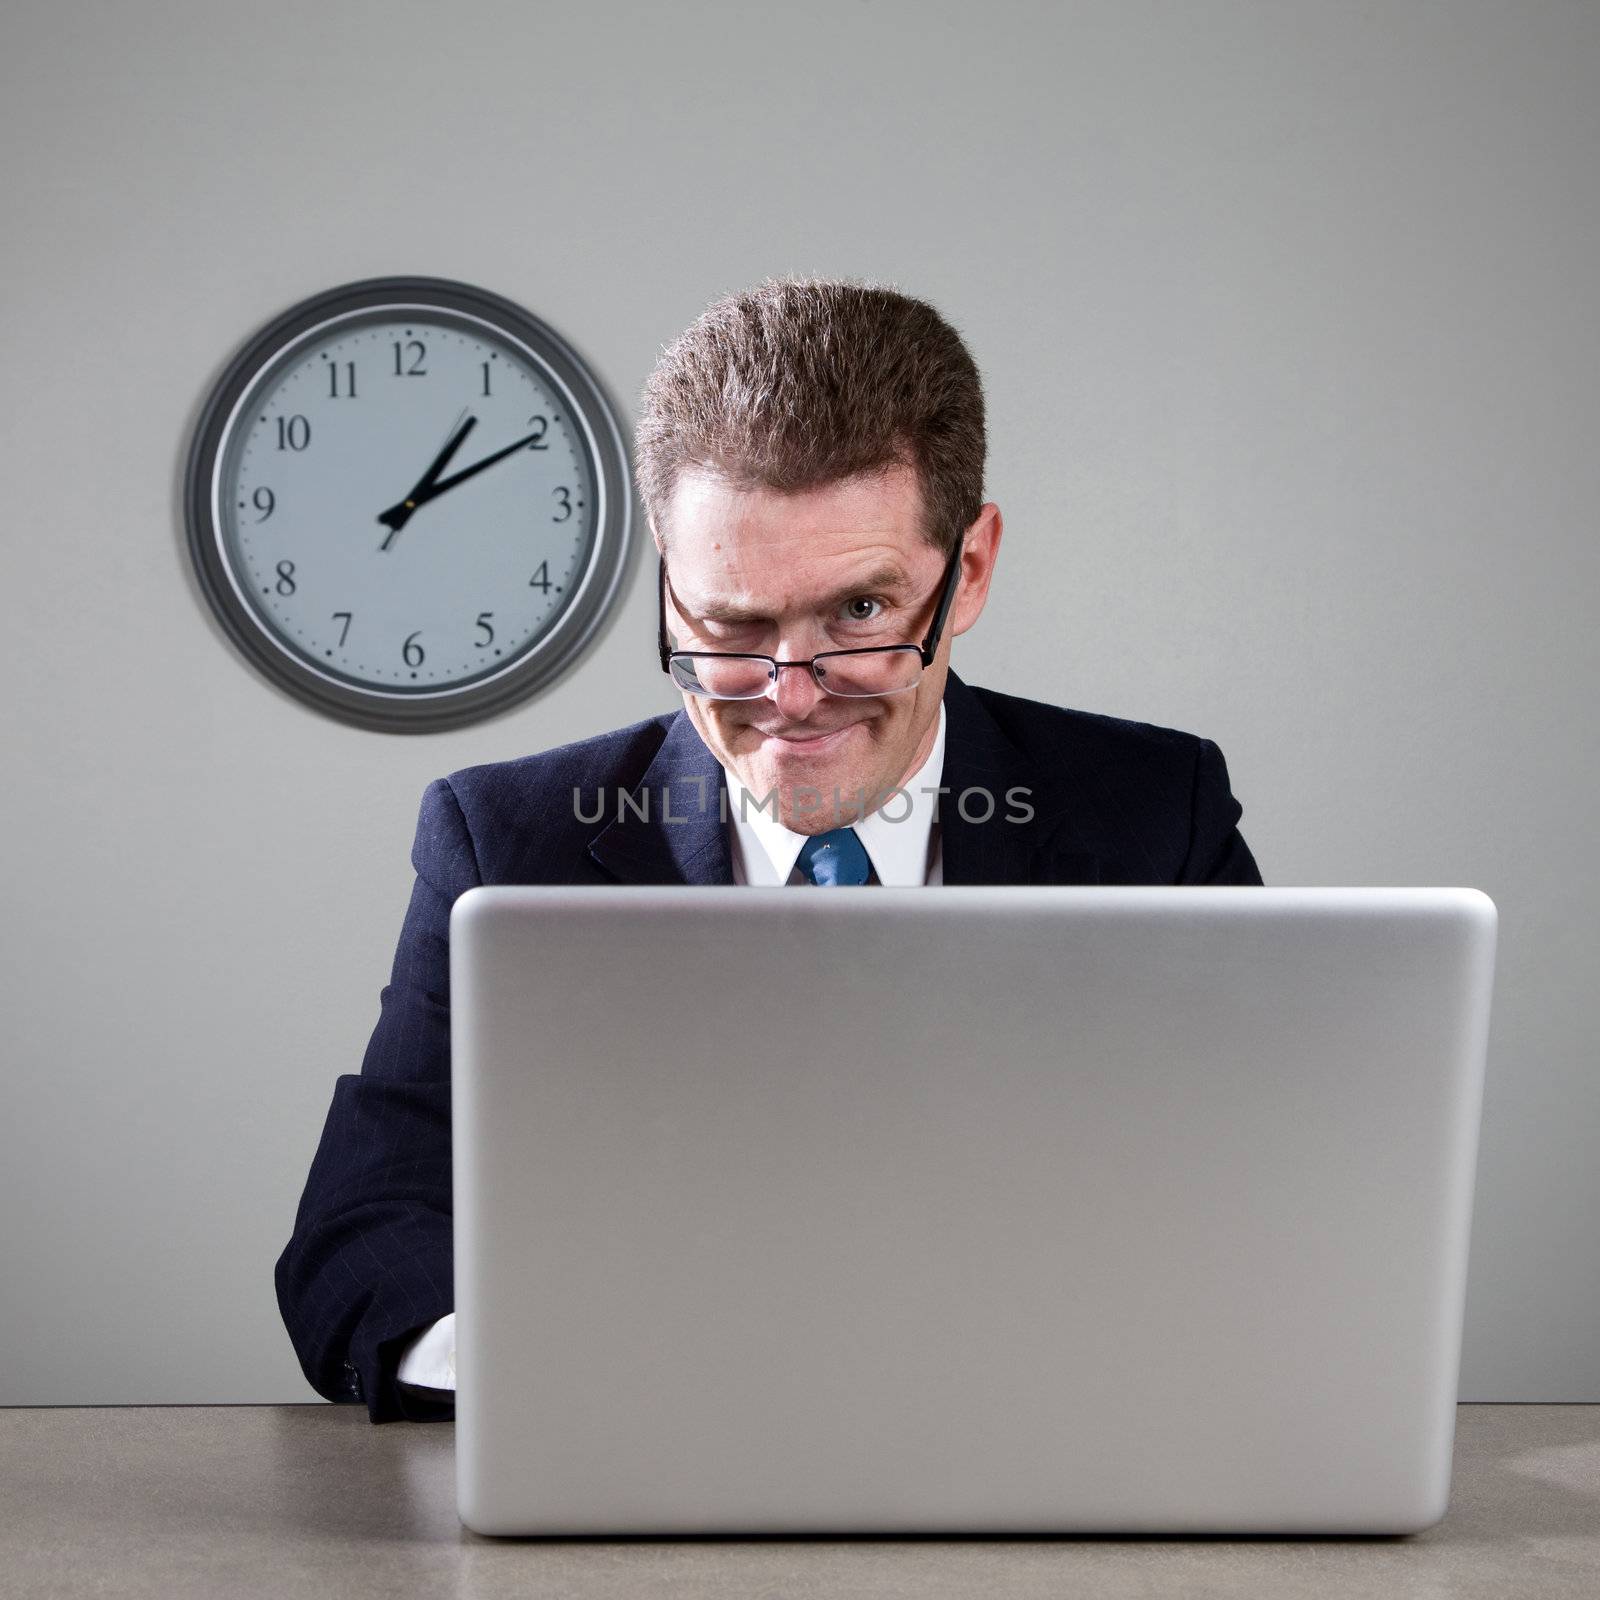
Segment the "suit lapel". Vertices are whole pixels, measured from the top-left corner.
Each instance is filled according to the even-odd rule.
[[[677,712],[656,755],[625,803],[615,793],[605,796],[611,820],[589,843],[589,855],[618,881],[630,884],[731,884],[733,880],[726,825],[725,775],[684,711]]]
[[[1100,881],[1100,856],[1074,845],[1069,818],[1062,818],[1057,789],[1004,733],[976,694],[953,671],[948,674],[944,698],[946,714],[946,751],[939,814],[944,883],[955,885],[1095,884]],[[967,792],[964,815],[961,798]]]

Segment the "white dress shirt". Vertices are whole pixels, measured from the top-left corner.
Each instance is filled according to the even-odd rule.
[[[942,856],[936,815],[944,765],[945,709],[940,703],[935,737],[927,758],[912,776],[878,808],[853,825],[869,857],[875,881],[886,886],[942,885]],[[734,773],[724,768],[728,794],[729,845],[734,883],[766,886],[805,883],[796,863],[807,836],[785,828],[747,792]],[[404,1353],[396,1375],[407,1386],[448,1391],[455,1390],[455,1321],[453,1311],[422,1331]]]

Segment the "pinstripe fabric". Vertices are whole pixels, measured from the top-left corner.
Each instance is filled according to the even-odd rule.
[[[724,774],[680,711],[520,760],[464,768],[428,784],[411,853],[416,877],[379,1015],[359,1073],[339,1076],[289,1240],[274,1269],[280,1309],[308,1382],[330,1400],[365,1403],[373,1421],[448,1417],[454,1408],[396,1385],[399,1351],[410,1335],[453,1309],[450,1158],[448,916],[455,897],[476,884],[732,883],[727,831],[718,809]],[[1052,706],[969,686],[950,673],[946,689],[946,795],[939,810],[946,884],[1259,884],[1262,878],[1237,826],[1241,815],[1219,747],[1190,733]]]

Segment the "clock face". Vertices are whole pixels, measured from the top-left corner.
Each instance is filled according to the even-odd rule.
[[[449,726],[502,708],[550,678],[584,641],[616,585],[627,528],[626,462],[612,410],[568,345],[525,312],[465,286],[403,280],[358,286],[310,301],[261,335],[220,386],[191,462],[191,513],[203,493],[206,526],[190,533],[209,594],[237,642],[284,686],[345,719],[389,728]]]

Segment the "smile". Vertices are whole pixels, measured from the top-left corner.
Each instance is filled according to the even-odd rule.
[[[842,743],[844,739],[857,724],[852,723],[827,733],[809,737],[794,735],[764,735],[763,740],[764,747],[775,753],[798,755],[809,755],[823,753]]]

